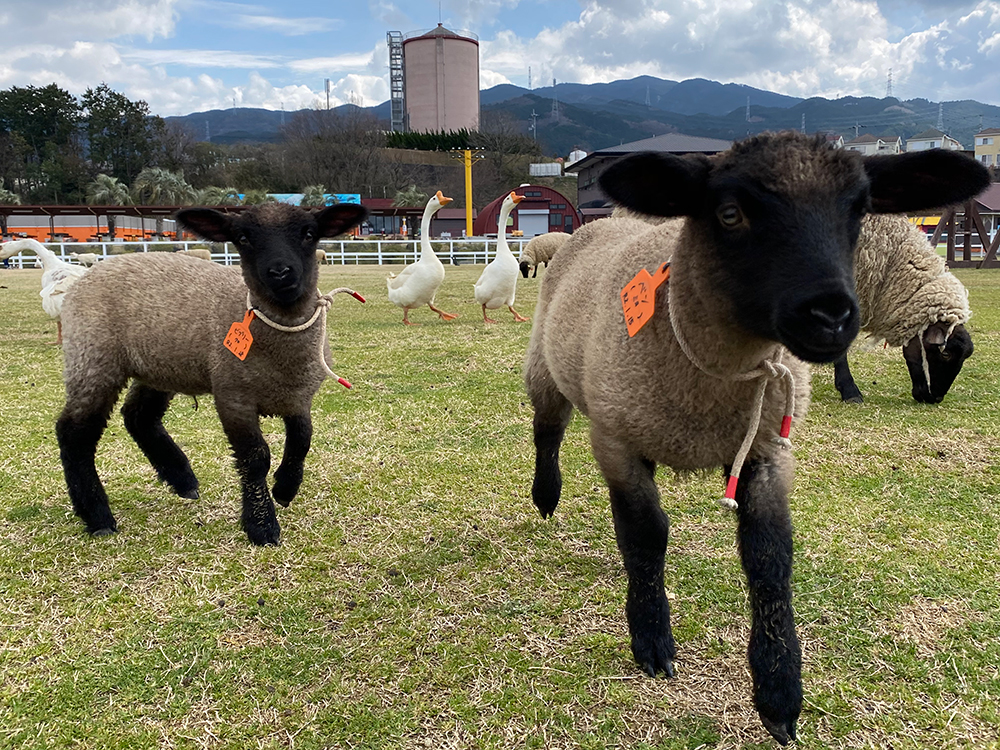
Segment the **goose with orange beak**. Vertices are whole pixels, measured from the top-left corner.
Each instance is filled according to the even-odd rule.
[[[423,213],[421,224],[421,256],[416,262],[405,267],[398,275],[390,274],[387,279],[388,297],[391,302],[404,310],[403,324],[413,325],[408,316],[410,310],[426,305],[442,319],[447,321],[455,319],[458,315],[442,311],[434,305],[434,297],[445,279],[445,268],[434,252],[430,239],[430,222],[435,212],[454,200],[438,191],[429,200]]]
[[[515,296],[517,278],[519,273],[519,263],[509,248],[506,238],[506,223],[511,212],[524,196],[518,195],[511,191],[505,198],[502,204],[498,221],[497,247],[495,257],[486,267],[474,287],[475,300],[482,306],[484,320],[487,324],[497,322],[487,316],[487,310],[496,309],[506,305],[517,322],[526,322],[530,319],[520,315],[513,307]]]

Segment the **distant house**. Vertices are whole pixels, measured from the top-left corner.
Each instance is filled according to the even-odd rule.
[[[964,150],[960,142],[937,129],[930,129],[910,138],[906,142],[906,150],[907,152],[941,148],[948,150],[955,150],[959,151]]]
[[[837,149],[841,149],[845,147],[845,142],[842,135],[834,133],[824,133],[823,136],[828,144]]]
[[[598,177],[609,164],[622,156],[643,151],[650,151],[680,155],[694,153],[710,155],[727,150],[733,145],[731,141],[673,133],[663,135],[597,150],[573,163],[572,170],[577,173],[578,191],[578,204],[585,223],[611,214],[612,207],[598,185]]]
[[[1000,164],[1000,129],[996,128],[992,128],[983,130],[975,135],[974,140],[975,158],[985,165],[990,166],[995,166]]]
[[[866,156],[876,155],[897,154],[902,151],[902,140],[899,136],[882,138],[868,134],[864,134],[857,137],[845,143],[843,147],[846,150],[856,151]]]

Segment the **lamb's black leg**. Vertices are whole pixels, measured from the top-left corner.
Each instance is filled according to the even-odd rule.
[[[617,541],[628,577],[626,611],[634,657],[642,669],[652,677],[661,672],[670,677],[674,675],[673,661],[677,653],[671,629],[669,604],[664,591],[664,559],[669,530],[669,519],[660,507],[658,491],[654,480],[656,464],[635,455],[614,439],[601,435],[597,428],[592,428],[591,438],[595,456],[608,483]]]
[[[536,278],[537,277],[538,269],[540,264],[536,264],[533,271],[532,278]]]
[[[738,540],[750,595],[752,622],[748,650],[755,704],[765,728],[782,745],[795,738],[796,724],[802,705],[801,652],[795,629],[791,599],[792,531],[787,495],[792,472],[791,457],[778,456],[774,461],[749,461],[742,470],[736,498],[739,508]]]
[[[846,353],[834,362],[834,383],[836,388],[841,395],[842,401],[850,403],[863,403],[863,397],[855,382],[850,370]]]
[[[69,495],[75,512],[84,523],[87,531],[94,536],[103,536],[117,531],[116,521],[110,509],[108,497],[96,470],[95,459],[97,445],[106,426],[114,403],[113,399],[89,411],[81,411],[78,404],[69,399],[56,424],[56,434]]]
[[[558,459],[560,446],[572,414],[572,405],[557,389],[543,362],[529,354],[526,370],[526,382],[528,393],[534,407],[533,430],[536,453],[535,472],[532,489],[532,500],[544,518],[552,516],[560,498],[562,482]]]
[[[195,499],[199,497],[197,480],[187,458],[168,433],[162,423],[162,419],[174,394],[154,389],[136,382],[131,387],[121,410],[126,428],[152,465],[160,479],[181,497]]]
[[[257,414],[235,409],[221,402],[216,394],[216,407],[225,432],[232,448],[237,471],[241,480],[242,498],[242,526],[251,542],[256,545],[277,545],[279,540],[280,528],[267,484],[267,476],[270,466],[270,451],[261,431]]]
[[[299,490],[303,476],[304,460],[310,448],[312,431],[310,414],[303,415],[285,416],[284,420],[286,431],[285,447],[281,463],[275,473],[275,482],[272,490],[274,499],[284,507],[288,506]]]

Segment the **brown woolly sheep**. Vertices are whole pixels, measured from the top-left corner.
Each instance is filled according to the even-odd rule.
[[[940,403],[975,347],[965,325],[971,315],[966,289],[946,266],[923,232],[902,216],[867,216],[863,222],[855,256],[855,278],[861,318],[861,329],[875,339],[884,339],[889,346],[901,346],[911,379],[913,399],[923,403]],[[851,373],[846,353],[835,361],[835,385],[843,401],[861,404],[863,397]]]
[[[533,277],[537,277],[539,265],[547,265],[558,250],[567,242],[571,235],[564,232],[551,232],[533,237],[523,248],[519,258],[519,267],[523,277],[528,278],[530,269],[534,269]]]
[[[242,272],[175,253],[136,254],[108,259],[87,273],[67,294],[63,311],[66,403],[55,427],[72,506],[92,535],[110,534],[118,529],[95,465],[96,448],[121,389],[134,378],[122,409],[126,428],[152,464],[161,480],[181,497],[198,498],[198,482],[185,455],[166,432],[161,420],[174,394],[213,394],[219,418],[231,445],[242,488],[242,526],[253,544],[278,544],[280,530],[267,481],[271,453],[258,425],[260,416],[282,416],[286,429],[285,451],[274,478],[273,498],[286,507],[298,492],[312,433],[310,410],[313,397],[329,371],[324,319],[330,296],[320,297],[315,249],[320,237],[338,235],[361,222],[368,212],[360,206],[342,203],[313,213],[285,204],[265,204],[233,217],[205,208],[182,209],[175,218],[182,227],[212,242],[233,242],[240,255]],[[245,332],[233,326],[242,321],[252,336],[248,351]]]
[[[723,467],[731,473],[726,496],[737,511],[739,549],[747,579],[752,616],[748,653],[756,708],[767,731],[782,745],[794,737],[802,702],[801,659],[791,603],[792,530],[788,501],[794,466],[791,452],[782,448],[789,416],[802,417],[810,399],[808,361],[831,362],[844,353],[859,329],[851,258],[865,212],[898,212],[958,202],[978,193],[989,182],[985,168],[964,155],[940,150],[870,158],[830,148],[820,140],[786,132],[752,137],[716,157],[639,154],[615,162],[601,177],[601,189],[618,204],[644,215],[687,217],[655,227],[636,220],[606,219],[585,226],[557,253],[542,282],[525,367],[526,386],[535,410],[533,429],[537,457],[532,499],[544,517],[553,514],[561,493],[558,451],[574,406],[590,418],[592,451],[608,484],[617,540],[628,578],[626,610],[633,655],[646,673],[672,675],[675,648],[662,575],[670,521],[660,507],[654,471],[660,462],[679,471]]]

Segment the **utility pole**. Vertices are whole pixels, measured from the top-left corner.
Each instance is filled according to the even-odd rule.
[[[465,185],[466,232],[466,237],[473,237],[472,200],[472,166],[475,161],[481,160],[485,155],[480,151],[467,148],[465,149],[451,151],[451,157],[461,159],[464,167]]]
[[[531,90],[532,88],[532,81],[531,68],[532,67],[528,66],[528,89]]]
[[[939,104],[939,108],[937,125],[937,129],[943,132],[944,125],[943,120],[943,102]]]
[[[533,139],[537,141],[537,119],[538,115],[533,109],[530,116],[532,119],[532,124],[530,125],[530,129],[532,132]]]
[[[751,117],[750,101],[750,97],[748,95],[747,99],[745,119],[748,123],[750,121]]]
[[[326,103],[326,109],[329,110],[330,108],[330,83],[331,83],[328,77],[325,81]]]
[[[806,133],[806,117],[805,112],[803,112],[801,118],[801,133],[804,134]]]

